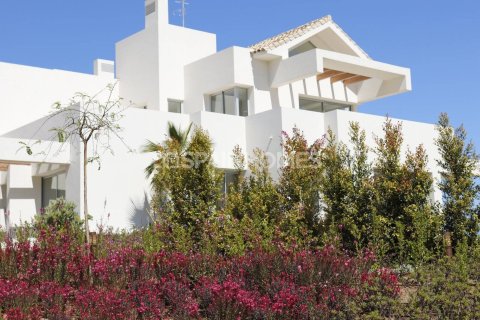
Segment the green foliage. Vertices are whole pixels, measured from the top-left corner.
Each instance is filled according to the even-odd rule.
[[[441,114],[437,127],[438,138],[436,142],[441,158],[436,162],[441,169],[440,173],[441,177],[439,187],[443,194],[443,203],[442,208],[444,215],[444,227],[446,232],[451,232],[452,236],[452,244],[454,249],[466,239],[469,245],[473,245],[478,241],[479,223],[479,213],[475,206],[475,201],[479,196],[479,187],[476,182],[475,170],[478,164],[478,157],[475,152],[473,144],[466,141],[467,135],[463,125],[455,129],[451,127],[449,119],[446,114]]]
[[[388,232],[384,232],[383,241],[386,245],[386,254],[395,261],[406,263],[412,262],[416,263],[428,260],[431,256],[430,251],[435,250],[439,241],[438,236],[439,218],[432,206],[431,194],[433,186],[433,179],[427,168],[428,160],[423,146],[418,146],[414,153],[407,151],[405,161],[401,162],[401,155],[403,140],[401,123],[395,124],[389,118],[384,125],[384,137],[376,137],[376,154],[374,187],[376,191],[376,213],[383,218],[382,223]]]
[[[205,131],[195,128],[191,137],[188,136],[190,129],[183,131],[169,124],[169,138],[161,144],[149,143],[145,151],[156,152],[158,156],[147,172],[154,173],[152,184],[154,191],[153,205],[158,225],[148,233],[150,248],[173,249],[187,252],[191,249],[211,254],[238,255],[258,246],[268,250],[274,241],[281,241],[289,245],[307,246],[338,242],[347,251],[356,252],[368,247],[374,248],[379,256],[404,267],[427,263],[443,253],[442,210],[432,200],[433,182],[425,149],[420,145],[412,151],[403,151],[402,125],[387,119],[383,128],[383,135],[375,138],[376,146],[370,150],[366,143],[366,134],[357,123],[351,123],[348,144],[338,142],[333,131],[329,130],[325,138],[310,144],[298,128],[293,128],[292,135],[282,131],[282,143],[284,162],[277,182],[272,178],[267,154],[259,149],[253,150],[253,157],[246,161],[242,150],[237,145],[233,152],[233,161],[236,169],[234,183],[228,186],[225,198],[220,195],[222,174],[215,168],[211,158],[213,150],[212,142]],[[374,162],[369,161],[373,152],[376,156]],[[467,218],[462,225],[468,225]]]
[[[196,242],[200,241],[202,234],[202,226],[213,213],[220,198],[220,183],[222,179],[222,173],[214,167],[212,159],[213,147],[212,142],[207,132],[199,128],[195,128],[190,139],[187,139],[188,133],[180,130],[173,130],[170,124],[169,138],[161,144],[156,145],[149,142],[143,151],[149,152],[156,151],[158,158],[146,169],[147,174],[154,173],[152,181],[154,194],[153,199],[153,208],[160,222],[172,224],[173,230],[184,230],[186,234],[191,235]]]
[[[202,252],[212,255],[219,254],[227,256],[237,256],[245,254],[247,250],[248,242],[244,235],[244,231],[246,231],[244,223],[245,219],[240,221],[230,215],[221,212],[217,212],[208,219],[204,225],[203,237],[201,243]]]
[[[351,228],[351,238],[358,243],[355,247],[364,248],[370,245],[371,243],[380,244],[381,237],[380,236],[381,228],[378,228],[376,210],[374,201],[376,194],[373,182],[373,169],[368,157],[370,150],[366,143],[366,135],[365,131],[361,129],[359,123],[353,122],[350,125],[350,132],[349,132],[351,148],[349,158],[353,190],[352,199],[353,212]]]
[[[54,232],[75,234],[77,237],[81,237],[83,233],[84,222],[83,221],[75,210],[75,204],[61,198],[50,202],[43,213],[35,216],[35,220],[34,225],[37,230],[54,230]]]
[[[480,265],[477,258],[471,257],[469,258],[444,258],[435,263],[420,268],[413,276],[410,282],[415,290],[409,303],[406,308],[405,313],[416,319],[476,319],[480,318]]]
[[[324,239],[328,242],[332,241],[331,237],[339,235],[341,243],[350,249],[356,238],[356,226],[354,222],[353,197],[354,192],[353,179],[353,175],[349,163],[349,153],[345,144],[337,142],[333,131],[329,129],[327,133],[327,140],[326,145],[321,154],[322,173],[320,183],[320,190],[322,197],[323,212],[324,218],[322,222],[322,228]]]
[[[320,182],[321,177],[320,152],[323,144],[323,140],[317,140],[311,145],[309,145],[303,134],[298,128],[294,127],[292,136],[283,131],[282,135],[282,144],[284,155],[285,164],[281,169],[281,174],[278,188],[281,195],[282,205],[282,209],[284,213],[284,217],[288,222],[286,229],[292,230],[297,229],[296,233],[300,236],[303,230],[308,230],[314,235],[319,235],[318,220],[318,214],[320,210],[319,202]]]
[[[375,163],[375,170],[374,187],[376,191],[376,205],[378,215],[383,218],[381,222],[383,226],[389,232],[383,232],[382,241],[386,246],[387,250],[384,254],[395,255],[399,253],[399,242],[404,242],[403,232],[404,228],[403,217],[403,196],[401,188],[403,179],[400,158],[403,139],[401,128],[401,124],[393,124],[391,120],[387,120],[383,128],[385,136],[376,138],[376,147],[375,152],[377,157]]]
[[[168,131],[169,143],[167,147],[168,151],[180,154],[184,153],[188,144],[188,137],[192,128],[192,124],[190,124],[186,131],[176,127],[172,122],[168,122]],[[164,146],[160,145],[148,140],[142,151],[145,153],[160,153],[164,151]],[[145,170],[147,177],[150,177],[154,172],[160,166],[163,159],[159,158],[151,163]]]
[[[247,247],[252,247],[254,242],[259,241],[266,245],[272,240],[275,228],[282,221],[281,200],[281,195],[269,172],[269,163],[266,154],[259,149],[254,149],[254,157],[248,164],[248,168],[250,172],[249,176],[245,178],[241,174],[244,161],[241,155],[241,149],[235,148],[234,158],[238,172],[237,184],[230,186],[224,213],[231,216],[239,221],[240,226],[251,229],[244,237]]]
[[[188,253],[194,249],[198,251],[198,244],[195,244],[192,239],[192,228],[187,228],[167,216],[165,216],[149,226],[141,232],[142,240],[142,246],[145,251],[149,253],[155,253],[161,251]]]

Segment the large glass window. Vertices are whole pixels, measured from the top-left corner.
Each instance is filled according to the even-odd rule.
[[[178,100],[170,100],[169,98],[168,103],[168,112],[177,113],[182,113],[182,106],[183,102]]]
[[[351,109],[351,105],[344,104],[324,101],[320,100],[300,97],[299,102],[299,108],[303,110],[313,111],[318,112],[327,112],[335,110],[345,110],[350,111]]]
[[[220,113],[224,113],[223,104],[223,93],[219,93],[221,94],[212,95],[211,98],[211,107],[210,111],[213,112]]]
[[[248,89],[236,87],[211,96],[210,99],[210,111],[213,112],[226,114],[233,115],[248,116]]]
[[[222,189],[222,193],[225,194],[229,193],[228,192],[229,186],[234,183],[236,178],[237,172],[233,171],[225,171],[224,174]]]
[[[66,174],[62,173],[51,177],[46,177],[42,178],[42,207],[44,208],[49,205],[50,201],[55,200],[59,198],[65,198],[66,192]]]
[[[239,115],[244,117],[248,116],[248,90],[243,88],[237,88],[238,101],[239,107]]]
[[[236,108],[236,104],[235,89],[231,89],[223,92],[224,106],[224,113],[227,114],[233,115],[237,115]]]

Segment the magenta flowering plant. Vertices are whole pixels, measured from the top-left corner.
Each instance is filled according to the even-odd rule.
[[[374,268],[375,255],[368,250],[357,256],[350,256],[333,246],[326,246],[320,250],[310,250],[280,245],[274,250],[252,249],[242,256],[232,257],[194,253],[189,254],[163,251],[147,252],[138,245],[138,241],[105,241],[98,244],[102,249],[87,250],[84,244],[68,233],[51,230],[40,230],[36,242],[7,242],[0,248],[0,315],[7,319],[163,319],[296,319],[327,318],[331,316],[356,317],[374,310],[371,301],[380,294],[386,297],[396,298],[400,292],[397,276],[389,268]],[[87,276],[90,267],[92,271],[92,282]]]

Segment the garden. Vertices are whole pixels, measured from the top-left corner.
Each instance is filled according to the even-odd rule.
[[[221,193],[224,174],[212,162],[213,144],[206,130],[196,127],[183,131],[171,125],[167,139],[160,143],[148,142],[144,152],[155,152],[156,158],[145,172],[152,180],[152,196],[149,227],[119,232],[100,226],[98,232],[90,232],[72,204],[62,199],[52,202],[30,223],[16,229],[15,237],[4,233],[0,251],[0,313],[4,319],[480,319],[480,302],[479,187],[475,173],[478,158],[462,127],[452,128],[447,116],[442,114],[437,125],[440,177],[437,182],[428,170],[428,159],[421,145],[403,155],[402,124],[386,120],[382,136],[375,137],[375,147],[367,146],[365,133],[358,123],[351,123],[349,144],[338,142],[332,131],[310,145],[299,128],[281,134],[285,163],[277,180],[270,175],[268,158],[262,150],[255,150],[253,158],[247,160],[238,146],[231,152],[236,170],[226,193]],[[442,202],[432,200],[432,191],[436,183],[443,196]],[[369,152],[376,154],[374,162],[369,160]]]

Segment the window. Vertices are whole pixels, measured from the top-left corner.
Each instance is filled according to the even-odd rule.
[[[229,186],[234,183],[235,183],[236,175],[237,173],[234,171],[225,171],[224,174],[222,189],[222,193],[225,194],[229,193],[228,192]]]
[[[305,98],[300,97],[299,102],[299,108],[303,110],[313,111],[318,112],[327,112],[335,110],[345,110],[350,111],[351,109],[351,105],[349,105],[338,103],[324,101],[320,100]]]
[[[182,108],[183,102],[179,100],[170,100],[169,98],[168,103],[168,112],[177,113],[182,113]]]
[[[226,114],[233,115],[248,116],[248,89],[236,87],[211,96],[210,99],[210,111],[213,112]]]
[[[6,210],[6,205],[7,201],[6,199],[7,195],[6,192],[7,191],[6,184],[2,185],[0,185],[0,210]]]
[[[248,116],[248,90],[246,89],[238,88],[237,91],[238,102],[239,114],[240,116],[244,117]]]
[[[223,208],[225,205],[227,200],[227,196],[229,191],[230,186],[236,182],[237,174],[237,172],[232,170],[225,170],[224,173],[221,189],[222,195],[223,195],[222,200],[221,198],[217,204],[218,208]]]
[[[289,57],[292,57],[301,53],[303,53],[317,48],[309,41],[307,42],[302,44],[294,48],[289,50]]]
[[[66,174],[62,173],[51,177],[42,178],[42,207],[44,208],[49,205],[50,201],[55,200],[59,198],[65,198],[66,192]]]

